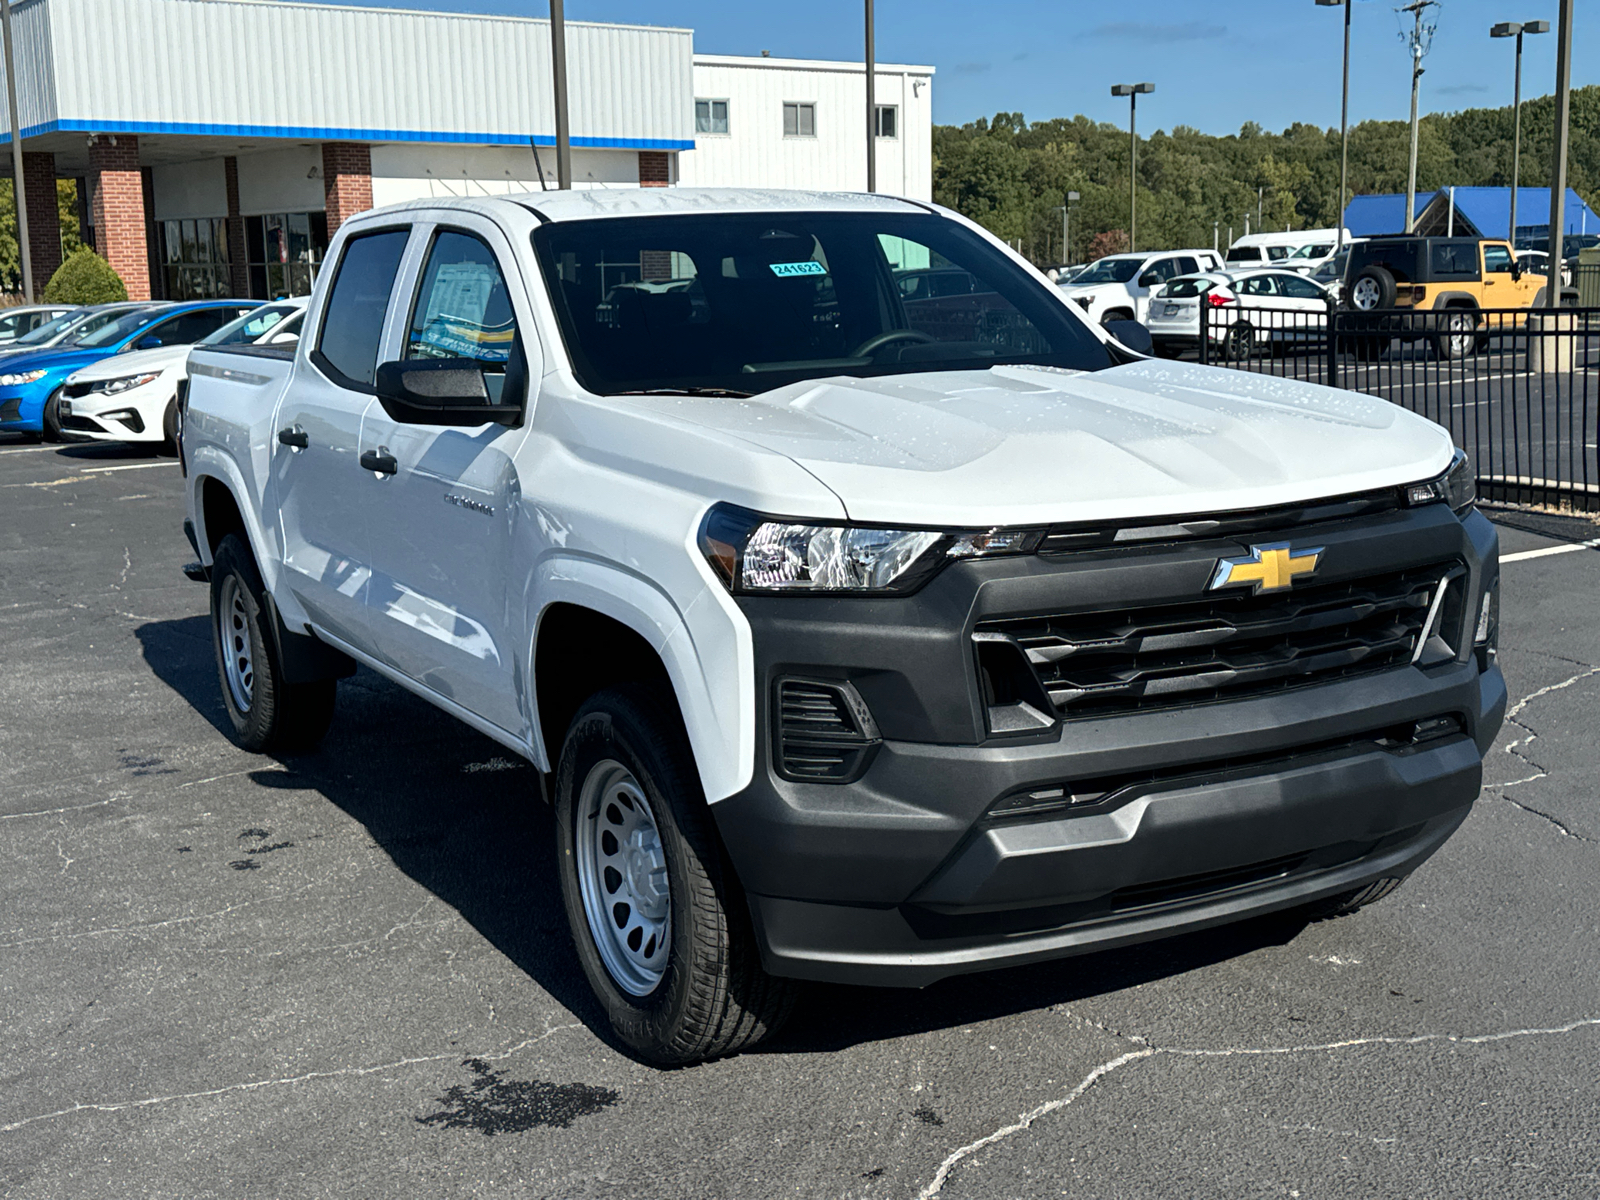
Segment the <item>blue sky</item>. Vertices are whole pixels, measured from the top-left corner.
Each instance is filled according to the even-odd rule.
[[[1021,111],[1031,120],[1083,113],[1100,120],[1126,122],[1127,106],[1108,95],[1113,82],[1152,81],[1158,90],[1139,102],[1142,130],[1189,124],[1209,133],[1231,133],[1251,119],[1276,132],[1297,120],[1333,127],[1338,124],[1342,13],[1307,0],[1215,0],[1208,4],[1170,0],[987,0],[877,0],[878,59],[936,66],[934,120],[958,124],[1000,110]],[[862,54],[862,7],[859,0],[814,0],[792,5],[763,0],[566,0],[567,19],[691,27],[700,52],[851,59]],[[1504,20],[1556,19],[1557,0],[1440,0],[1437,34],[1421,90],[1425,112],[1503,105],[1511,100],[1513,42],[1488,38],[1489,25]],[[1407,117],[1409,104],[1409,57],[1400,39],[1394,0],[1353,0],[1351,119]],[[1584,3],[1575,15],[1574,83],[1600,82],[1600,15]],[[1553,33],[1525,39],[1524,96],[1547,94],[1553,86],[1556,37]],[[407,7],[547,16],[547,3],[497,0],[398,0]]]

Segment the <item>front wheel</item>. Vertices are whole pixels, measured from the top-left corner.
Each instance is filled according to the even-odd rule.
[[[63,441],[59,407],[59,403],[62,389],[58,388],[46,399],[43,409],[41,438],[46,442],[57,443]]]
[[[251,552],[237,534],[224,536],[215,554],[211,574],[211,624],[224,705],[237,742],[250,751],[309,749],[319,743],[331,724],[337,685],[332,679],[290,684],[283,679],[275,644],[265,623],[269,619],[264,601],[265,592]]]
[[[681,1065],[730,1054],[753,1045],[780,1027],[792,1006],[794,985],[764,973],[745,898],[718,842],[684,736],[668,697],[637,684],[607,689],[589,700],[574,719],[561,753],[555,791],[560,883],[564,905],[581,967],[619,1040],[641,1059],[662,1066]]]
[[[1307,907],[1306,914],[1311,920],[1328,920],[1351,914],[1390,895],[1402,885],[1406,876],[1382,878],[1357,888],[1326,898]]]

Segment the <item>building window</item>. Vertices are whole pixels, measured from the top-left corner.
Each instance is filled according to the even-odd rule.
[[[816,137],[815,118],[815,105],[810,103],[785,102],[783,106],[783,136]]]
[[[244,218],[251,298],[272,299],[287,296],[308,295],[319,265],[326,252],[328,240],[325,213],[316,212],[271,214]]]
[[[232,291],[225,217],[161,221],[157,227],[162,244],[159,249],[165,275],[165,298],[172,300],[192,300],[226,298]]]
[[[725,134],[729,133],[728,122],[728,100],[696,99],[695,104],[696,133]]]
[[[898,110],[897,106],[887,105],[878,105],[876,109],[876,133],[878,138],[898,138],[898,127],[897,122]]]

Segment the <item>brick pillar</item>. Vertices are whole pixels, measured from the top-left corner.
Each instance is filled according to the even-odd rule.
[[[237,158],[224,157],[225,182],[227,213],[227,235],[230,270],[230,286],[233,297],[244,298],[249,296],[249,281],[244,220],[241,216],[237,164]]]
[[[151,296],[143,178],[138,163],[138,145],[136,135],[116,135],[116,144],[106,135],[101,135],[89,150],[90,164],[95,180],[93,203],[97,248],[121,277],[131,299],[148,300]]]
[[[353,215],[373,207],[370,149],[365,143],[327,142],[322,145],[322,170],[325,193],[325,212],[328,238],[332,238],[341,223]]]
[[[664,187],[670,185],[670,162],[668,153],[659,151],[638,151],[638,159],[640,186],[645,187]]]
[[[38,298],[62,261],[61,235],[56,184],[56,171],[53,153],[25,152],[23,156],[24,185],[29,219],[29,242],[33,275]]]

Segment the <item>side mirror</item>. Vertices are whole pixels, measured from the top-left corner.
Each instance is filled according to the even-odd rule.
[[[520,390],[526,374],[525,368],[516,371],[514,362],[508,362],[504,373],[489,374],[481,361],[463,358],[397,360],[379,365],[375,382],[377,397],[389,416],[400,423],[449,426],[476,426],[488,423],[516,425],[523,415],[523,402]]]
[[[148,335],[137,340],[130,348],[136,351],[142,351],[161,347],[163,343],[159,337],[155,335]]]
[[[1162,282],[1160,276],[1154,271],[1148,271],[1141,275],[1138,280],[1139,287],[1153,287]]]
[[[1147,356],[1154,355],[1153,340],[1150,331],[1143,323],[1133,320],[1115,320],[1104,322],[1103,327],[1107,333],[1124,347],[1136,353]]]
[[[1519,262],[1513,260],[1510,270],[1513,281],[1520,281],[1523,271]]]

